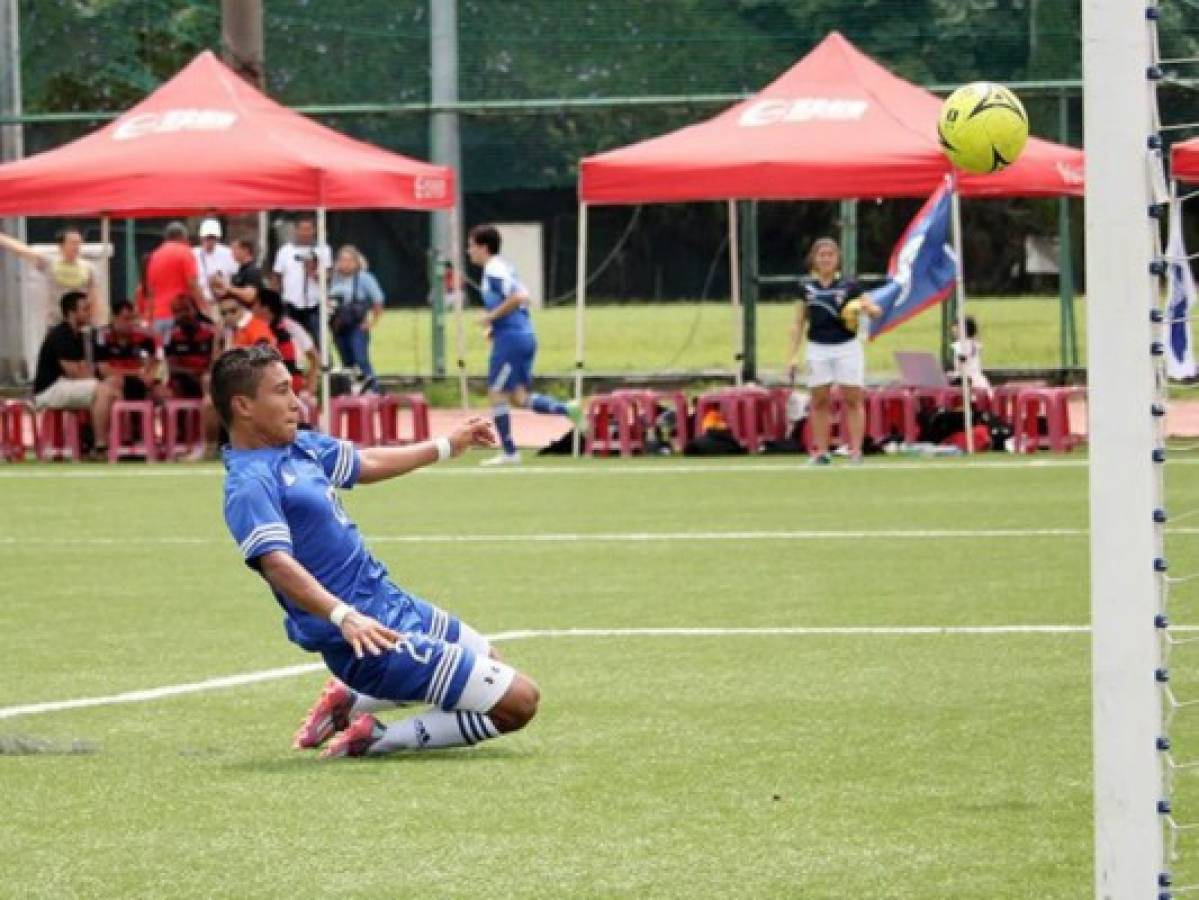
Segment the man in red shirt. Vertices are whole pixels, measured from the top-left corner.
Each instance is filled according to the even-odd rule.
[[[156,381],[160,360],[159,346],[152,332],[138,325],[133,305],[126,299],[113,304],[111,324],[99,328],[95,338],[95,359],[100,375],[118,395],[127,400],[142,400],[147,398]]]
[[[191,296],[200,310],[208,312],[202,288],[199,282],[198,264],[191,249],[186,226],[180,222],[172,222],[165,229],[163,243],[151,254],[146,271],[146,291],[150,299],[152,327],[163,345],[167,341],[174,326],[172,303],[177,296]]]

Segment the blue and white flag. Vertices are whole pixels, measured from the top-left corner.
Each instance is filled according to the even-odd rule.
[[[1167,309],[1168,332],[1166,362],[1167,376],[1174,380],[1194,378],[1198,372],[1191,337],[1190,315],[1195,303],[1196,287],[1183,239],[1181,205],[1177,201],[1171,204],[1167,257],[1169,261],[1167,281],[1168,296]]]
[[[953,194],[948,181],[931,196],[909,224],[893,251],[888,267],[889,282],[870,292],[871,299],[882,308],[882,315],[871,323],[870,339],[891,330],[924,310],[945,300],[953,290],[957,274],[957,260],[949,241],[949,234]]]

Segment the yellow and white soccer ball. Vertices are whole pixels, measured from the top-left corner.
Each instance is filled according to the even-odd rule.
[[[943,103],[938,123],[938,137],[945,154],[957,168],[976,174],[995,173],[1015,162],[1025,146],[1029,132],[1027,115],[1021,102],[1015,94],[1004,86],[988,82],[975,82],[956,89]]]

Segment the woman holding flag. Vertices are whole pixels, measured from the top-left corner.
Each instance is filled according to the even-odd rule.
[[[862,345],[857,336],[861,315],[878,318],[883,310],[867,296],[855,281],[844,278],[840,271],[840,248],[831,237],[821,237],[813,243],[808,255],[810,274],[800,279],[800,295],[788,356],[790,380],[794,383],[799,349],[806,333],[807,349],[808,385],[811,391],[810,420],[811,430],[810,465],[827,465],[831,463],[829,448],[831,389],[834,384],[840,386],[848,423],[850,460],[852,464],[861,464],[865,419],[863,396],[865,362]]]

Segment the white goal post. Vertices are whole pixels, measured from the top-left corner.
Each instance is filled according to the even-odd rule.
[[[1090,490],[1095,858],[1095,897],[1113,900],[1159,897],[1159,875],[1164,871],[1161,761],[1155,744],[1162,726],[1160,686],[1154,681],[1161,655],[1155,617],[1159,611],[1158,578],[1154,568],[1162,536],[1153,514],[1161,500],[1154,452],[1158,439],[1154,416],[1155,378],[1151,344],[1159,338],[1150,317],[1159,286],[1149,267],[1155,256],[1156,221],[1149,214],[1161,159],[1148,142],[1158,131],[1154,88],[1147,75],[1154,47],[1153,24],[1145,11],[1154,1],[1083,0],[1083,53],[1086,172],[1086,246],[1088,321],[1088,380],[1090,403]]]

